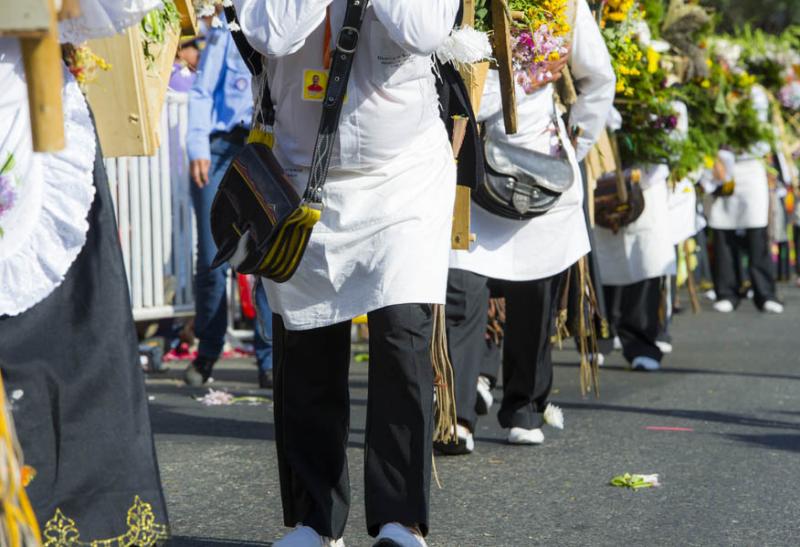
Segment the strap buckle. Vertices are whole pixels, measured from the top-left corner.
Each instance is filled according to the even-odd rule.
[[[343,26],[338,35],[337,40],[336,49],[346,54],[350,54],[355,53],[360,34],[359,29],[351,26]]]

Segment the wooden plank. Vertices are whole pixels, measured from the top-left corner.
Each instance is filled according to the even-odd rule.
[[[196,14],[192,0],[175,0],[175,4],[181,18],[180,26],[182,35],[187,36],[194,36],[198,34],[198,27]]]
[[[11,36],[18,36],[22,34],[38,33],[43,35],[51,29],[51,0],[0,0],[0,35]]]
[[[463,7],[462,26],[466,26],[475,27],[475,0],[463,0]]]
[[[480,111],[481,102],[486,80],[491,63],[487,62],[468,64],[459,64],[457,68],[465,83],[473,110],[476,116]]]
[[[506,134],[515,134],[517,130],[517,115],[515,81],[514,83],[511,47],[511,23],[508,18],[504,7],[504,3],[499,0],[491,0],[491,9],[493,28],[494,53],[498,68]]]
[[[62,99],[63,79],[61,55],[55,9],[52,0],[47,0],[47,32],[41,36],[20,38],[20,44],[27,83],[33,147],[35,152],[55,152],[63,149],[65,144]],[[5,0],[2,5],[7,6]]]
[[[87,98],[95,116],[100,140],[105,157],[118,157],[148,155],[155,153],[155,136],[148,110],[146,87],[146,69],[139,26],[135,24],[124,32],[113,37],[89,41],[89,47],[113,66],[110,71],[98,71],[96,81],[89,85],[87,91]]]
[[[145,85],[147,105],[147,111],[150,118],[149,125],[152,129],[156,148],[160,143],[160,135],[161,119],[164,102],[179,42],[179,32],[175,29],[167,29],[165,33],[165,42],[159,47],[154,49],[154,60],[152,65],[145,73],[146,78]]]

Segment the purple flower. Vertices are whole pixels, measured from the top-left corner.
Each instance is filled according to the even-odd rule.
[[[672,115],[667,118],[666,128],[669,130],[673,130],[677,127],[678,123],[678,119],[676,115]]]
[[[16,194],[12,185],[12,180],[10,176],[0,174],[0,217],[14,206],[16,198]]]

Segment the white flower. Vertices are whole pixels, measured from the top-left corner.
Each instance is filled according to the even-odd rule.
[[[239,31],[241,30],[240,26],[234,21],[227,23],[227,27],[231,32]]]
[[[557,429],[564,429],[564,421],[563,412],[561,408],[552,404],[548,404],[544,412],[544,422],[549,425]]]
[[[659,474],[643,474],[641,475],[637,475],[643,482],[651,484],[653,487],[657,487],[661,486],[659,479]]]
[[[436,51],[436,56],[441,63],[468,64],[490,59],[492,52],[492,48],[488,36],[485,32],[481,32],[469,26],[466,26],[452,31],[445,41]]]
[[[209,389],[209,392],[204,396],[196,399],[205,406],[227,406],[233,404],[233,395],[224,391]]]
[[[212,19],[211,24],[212,28],[221,28],[223,27],[223,23],[220,18],[215,15]]]
[[[232,0],[224,0],[221,2],[223,7],[232,7],[233,5],[233,4]]]

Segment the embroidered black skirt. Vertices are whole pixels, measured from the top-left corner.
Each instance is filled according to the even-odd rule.
[[[34,476],[27,489],[42,530],[45,546],[86,545],[110,539],[113,545],[153,545],[166,539],[168,522],[152,438],[142,371],[138,363],[137,342],[111,197],[99,147],[93,175],[97,193],[89,215],[89,229],[86,244],[68,272],[62,285],[44,300],[19,316],[0,318],[0,365],[26,463]]]

